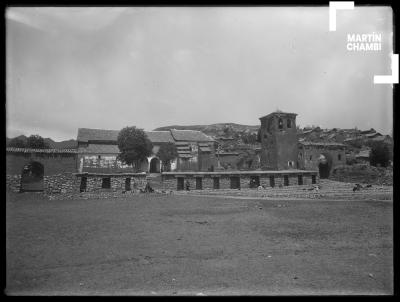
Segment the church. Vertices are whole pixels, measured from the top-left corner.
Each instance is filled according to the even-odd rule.
[[[155,173],[161,173],[162,161],[156,156],[159,149],[163,144],[174,143],[177,149],[178,157],[171,162],[169,171],[209,171],[214,169],[217,165],[217,161],[215,156],[216,142],[210,137],[199,131],[191,130],[180,130],[172,129],[168,131],[144,131],[153,145],[152,155],[140,163],[140,169],[142,172]],[[116,158],[120,152],[117,144],[118,130],[91,129],[87,128],[79,128],[77,137],[78,147],[78,170],[80,173],[87,172],[118,173],[131,171],[132,167],[122,163]]]

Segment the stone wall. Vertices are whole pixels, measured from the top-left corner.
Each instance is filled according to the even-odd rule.
[[[65,194],[75,193],[79,192],[79,183],[76,177],[73,173],[60,173],[60,174],[48,176],[44,176],[44,192],[49,195],[54,194],[60,193]]]
[[[53,175],[45,175],[43,178],[43,191],[47,194],[68,193],[72,193],[79,192],[79,183],[77,179],[73,173],[60,173]],[[16,193],[20,192],[21,182],[21,175],[6,175],[6,185],[7,189],[11,191]]]
[[[85,192],[107,192],[111,191],[115,192],[120,191],[125,191],[125,185],[126,179],[130,179],[130,190],[135,190],[144,189],[147,182],[145,173],[135,173],[113,174],[97,174],[81,173],[76,175],[77,182],[76,186],[79,193],[82,179],[85,176],[87,180]],[[110,178],[110,188],[103,188],[102,186],[104,178]]]
[[[79,193],[81,184],[82,176],[87,178],[86,192],[90,192],[125,191],[125,182],[128,177],[131,181],[131,190],[135,190],[144,189],[146,184],[146,174],[139,174],[135,173],[129,174],[105,174],[101,175],[97,174],[88,174],[84,173],[80,174],[71,173],[67,172],[68,173],[61,173],[53,175],[45,175],[43,178],[43,189],[44,193],[49,195],[58,194],[72,194]],[[13,192],[20,192],[21,179],[21,175],[6,175],[6,185],[7,189]],[[103,178],[110,178],[110,189],[103,189],[102,186]]]
[[[20,174],[18,175],[6,175],[6,189],[16,193],[20,192],[20,188],[21,176]]]
[[[298,185],[298,175],[302,175],[303,185],[308,185],[312,184],[312,174],[315,178],[317,184],[319,180],[317,171],[304,171],[298,170],[296,171],[291,171],[287,173],[277,172],[262,172],[258,174],[252,173],[247,174],[243,172],[236,172],[219,174],[218,172],[211,172],[175,173],[171,172],[162,174],[162,186],[164,190],[177,190],[178,178],[182,177],[184,180],[184,190],[187,179],[189,181],[191,190],[196,189],[196,177],[202,177],[202,189],[214,189],[214,178],[219,178],[219,185],[220,189],[231,189],[231,177],[240,177],[240,188],[246,189],[250,187],[250,181],[252,176],[258,176],[260,181],[260,185],[264,187],[271,187],[270,182],[270,176],[274,176],[275,187],[284,186],[284,176],[287,175],[289,182],[288,186]]]

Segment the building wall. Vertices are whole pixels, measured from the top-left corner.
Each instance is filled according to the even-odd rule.
[[[79,172],[86,172],[109,173],[119,173],[117,172],[125,173],[132,172],[134,168],[130,165],[123,164],[121,161],[117,160],[117,155],[113,154],[78,154],[78,166],[82,168]],[[148,167],[148,165],[146,162],[145,166]]]
[[[332,160],[332,168],[337,166],[346,164],[346,155],[345,148],[337,148],[317,146],[304,146],[299,148],[299,157],[300,169],[311,170],[319,170],[319,158],[321,154],[329,154]],[[339,154],[341,158],[339,160]]]
[[[6,152],[6,175],[20,175],[22,171],[24,166],[32,161],[40,162],[44,167],[44,176],[53,175],[68,172],[77,172],[77,155],[73,153],[67,153],[63,154],[59,153],[22,153]]]

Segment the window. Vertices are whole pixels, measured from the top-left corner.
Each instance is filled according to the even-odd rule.
[[[287,119],[287,128],[291,128],[291,120],[289,119]]]
[[[111,180],[108,176],[108,178],[103,178],[102,181],[102,188],[105,189],[110,189],[111,187]]]
[[[276,186],[275,185],[275,181],[274,176],[271,175],[269,178],[271,188],[272,187]]]
[[[98,154],[98,160],[102,159],[101,158],[100,154],[99,156]]]
[[[87,177],[82,177],[81,179],[80,188],[80,192],[82,192],[86,191],[87,185]]]
[[[213,187],[214,189],[218,189],[220,188],[220,184],[219,179],[218,177],[214,177],[213,182]]]
[[[338,154],[338,160],[341,161],[341,154]]]
[[[284,175],[284,186],[289,186],[289,179],[288,175]]]
[[[280,117],[278,121],[278,127],[279,129],[283,129],[283,121]]]
[[[178,177],[177,180],[177,188],[178,192],[180,190],[184,190],[184,178],[182,177]]]
[[[260,185],[260,181],[259,176],[251,176],[250,179],[250,185],[249,183],[250,188],[258,188]]]
[[[301,152],[299,154],[300,159],[301,157],[302,159],[302,155],[303,156]]]
[[[298,175],[298,185],[303,185],[303,176],[302,175]]]
[[[312,160],[312,155],[310,155],[309,159]]]
[[[202,190],[202,178],[200,177],[196,177],[196,190]]]
[[[131,178],[126,178],[125,181],[125,191],[130,191],[131,189]]]
[[[312,184],[316,184],[316,176],[314,175],[312,175]]]
[[[230,188],[233,189],[240,189],[240,177],[234,176],[230,178]]]

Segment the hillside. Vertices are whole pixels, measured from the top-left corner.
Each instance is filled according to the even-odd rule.
[[[73,149],[77,148],[77,141],[73,139],[57,142],[53,140],[50,138],[44,138],[44,141],[48,143],[51,149]],[[27,136],[23,135],[18,136],[15,138],[18,138],[25,142],[27,141]],[[6,143],[7,147],[9,143],[11,139],[12,138],[6,138]]]
[[[194,130],[201,131],[208,135],[215,137],[222,136],[231,135],[235,133],[256,133],[261,126],[244,125],[232,123],[216,123],[218,124],[204,125],[192,125],[186,126],[176,125],[160,127],[153,130],[156,131],[166,131],[172,129],[185,130]]]

